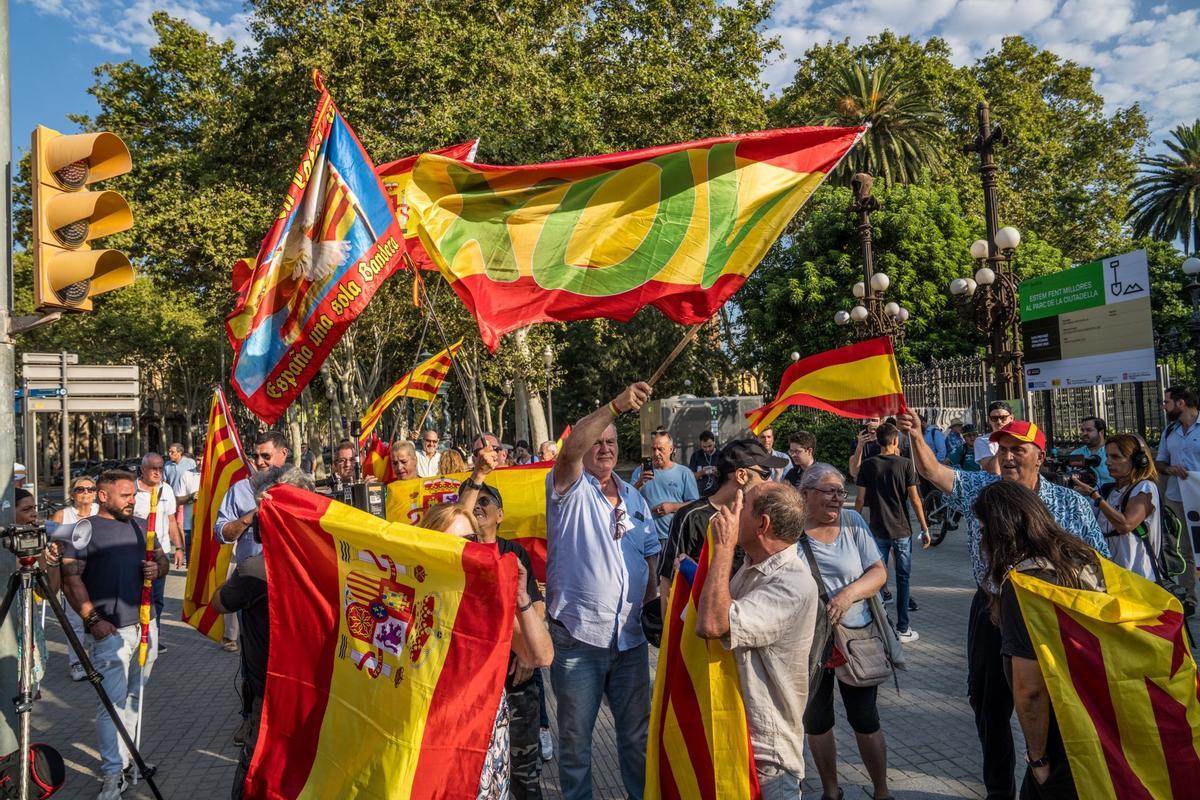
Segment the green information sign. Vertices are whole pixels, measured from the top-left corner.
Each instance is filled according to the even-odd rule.
[[[1034,320],[1105,305],[1104,266],[1102,262],[1096,261],[1042,277],[1022,282],[1020,289],[1020,313],[1023,323]]]

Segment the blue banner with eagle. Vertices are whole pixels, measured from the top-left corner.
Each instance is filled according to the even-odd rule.
[[[262,421],[273,425],[317,371],[331,350],[379,288],[402,264],[405,246],[395,212],[366,152],[326,91],[319,73],[313,73],[320,97],[302,160],[295,171],[281,209],[254,260],[244,259],[235,267],[233,278],[238,300],[225,325],[235,355],[231,383],[241,399]]]

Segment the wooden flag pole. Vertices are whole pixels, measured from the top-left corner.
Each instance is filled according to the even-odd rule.
[[[429,315],[432,320],[450,360],[453,369],[464,393],[465,406],[471,418],[474,433],[476,437],[482,437],[483,431],[477,412],[471,397],[467,396],[468,385],[458,360],[453,351],[443,328],[422,281],[420,289],[422,298],[426,305]]]
[[[648,381],[650,386],[654,387],[670,366],[697,335],[701,327],[706,323],[704,322],[696,323],[690,327],[684,336],[653,374]]]

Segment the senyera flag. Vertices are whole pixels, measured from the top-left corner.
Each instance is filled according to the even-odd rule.
[[[406,397],[432,402],[438,390],[452,366],[452,359],[462,347],[462,339],[421,363],[413,370],[400,378],[371,404],[361,418],[360,447],[365,447],[371,434],[388,407],[399,398]]]
[[[790,219],[861,135],[863,128],[799,128],[721,137],[636,151],[522,166],[483,165],[426,154],[417,159],[407,197],[426,250],[476,319],[484,343],[494,352],[503,333],[540,321],[604,318],[627,320],[649,303],[681,325],[706,321],[742,285]]]
[[[788,406],[803,406],[829,411],[841,416],[855,418],[882,417],[898,413],[906,407],[891,339],[886,336],[816,354],[796,361],[783,373],[775,399],[770,403],[746,414],[753,432],[758,433],[768,427]]]
[[[245,786],[247,798],[476,798],[502,694],[515,614],[517,560],[465,539],[384,520],[290,485],[271,488],[257,515],[266,561],[270,623],[268,674],[260,734]]]
[[[250,474],[237,432],[233,426],[223,392],[217,387],[212,398],[202,461],[200,484],[196,495],[193,520],[193,535],[183,602],[183,618],[188,624],[215,641],[220,642],[224,635],[224,617],[211,609],[210,604],[213,594],[226,581],[233,550],[233,545],[219,545],[215,539],[214,528],[218,512],[225,496],[233,485]]]
[[[240,296],[232,313],[226,319],[227,334],[235,353],[231,382],[240,399],[262,420],[273,425],[313,376],[338,341],[385,280],[403,264],[404,236],[373,164],[316,75],[316,82],[321,93],[303,157],[294,173],[283,206],[264,240],[252,267],[242,262],[234,270],[234,287]]]
[[[1182,800],[1196,797],[1200,784],[1200,701],[1197,696],[1197,667],[1185,637],[1183,609],[1177,599],[1156,584],[1105,559],[1100,559],[1106,592],[1061,587],[1017,571],[1009,573],[1051,699],[1079,797],[1091,800]]]
[[[535,577],[544,583],[547,551],[546,538],[546,477],[553,465],[536,463],[528,465],[506,467],[493,470],[484,481],[500,492],[504,505],[504,517],[497,535],[521,544],[530,556]],[[460,486],[470,475],[469,471],[450,475],[394,481],[387,486],[386,519],[416,524],[428,506],[440,503],[457,501]]]
[[[761,797],[749,733],[749,727],[734,656],[717,641],[700,638],[695,631],[699,599],[708,573],[711,530],[696,563],[686,558],[675,573],[670,592],[670,608],[665,618],[652,702],[646,766],[645,800],[749,800]]]
[[[415,155],[381,165],[376,170],[394,207],[404,235],[409,257],[415,267],[420,269],[437,271],[437,267],[430,258],[419,239],[415,220],[409,213],[406,193],[411,181],[412,171],[419,155]],[[474,162],[479,140],[471,141],[429,151],[434,154],[469,162]]]

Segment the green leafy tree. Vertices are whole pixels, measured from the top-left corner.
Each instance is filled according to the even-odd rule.
[[[1177,126],[1163,143],[1169,152],[1149,157],[1139,162],[1141,173],[1131,186],[1133,196],[1129,219],[1136,237],[1148,236],[1165,241],[1182,240],[1185,254],[1200,248],[1200,118],[1191,124]]]

